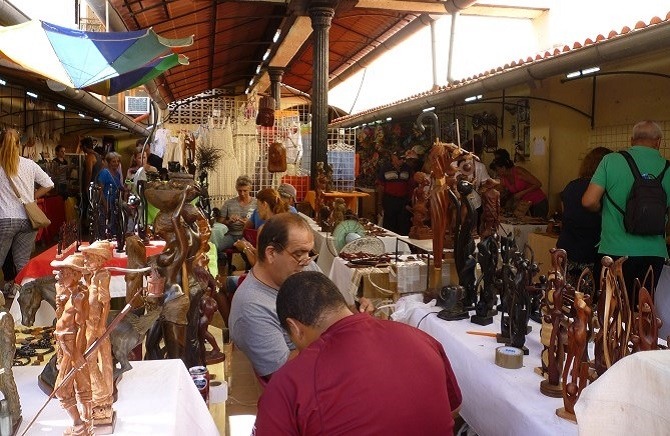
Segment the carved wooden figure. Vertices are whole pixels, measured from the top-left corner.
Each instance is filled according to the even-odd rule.
[[[432,239],[432,230],[426,223],[429,212],[429,193],[430,179],[429,175],[423,172],[415,172],[414,179],[416,186],[413,192],[410,210],[412,214],[412,225],[409,232],[409,237],[415,239]]]
[[[580,293],[575,293],[574,312],[575,310],[574,321],[568,326],[568,343],[566,359],[562,374],[564,407],[557,410],[557,415],[563,418],[572,420],[576,422],[574,411],[574,406],[583,390],[589,382],[589,360],[587,346],[588,341],[590,338],[590,325],[592,314],[592,310],[587,296],[586,298]]]
[[[493,321],[493,317],[498,313],[494,308],[497,298],[494,283],[499,253],[498,246],[494,235],[490,235],[481,241],[477,246],[477,260],[481,269],[482,275],[478,281],[476,288],[480,289],[479,294],[479,298],[475,306],[476,313],[471,318],[471,322],[481,325],[490,325]]]
[[[562,397],[562,371],[565,354],[565,343],[561,336],[561,325],[567,321],[563,311],[563,298],[565,290],[565,282],[567,263],[567,254],[565,250],[554,248],[550,249],[552,259],[552,268],[543,304],[543,317],[540,337],[543,347],[541,358],[546,379],[540,382],[540,392],[551,397]]]
[[[480,188],[480,195],[482,199],[482,215],[480,221],[479,234],[482,239],[488,236],[496,233],[500,223],[500,192],[495,187],[500,183],[493,179],[488,179]]]
[[[14,328],[15,324],[11,314],[3,310],[0,313],[0,391],[7,402],[9,414],[11,419],[12,426],[10,429],[12,435],[18,428],[22,420],[20,400],[12,369],[16,343],[16,337]]]
[[[60,358],[58,375],[55,384],[58,390],[56,394],[60,401],[62,406],[72,419],[74,425],[66,431],[66,435],[93,435],[93,408],[90,371],[84,357],[86,346],[86,321],[89,315],[89,301],[88,290],[80,281],[85,270],[83,256],[79,254],[74,254],[61,261],[52,261],[51,266],[58,270],[58,281],[56,289],[57,318],[54,335],[56,339]],[[74,369],[74,376],[64,382],[65,377]]]
[[[638,302],[639,310],[635,315],[633,326],[633,333],[632,337],[633,347],[633,352],[655,350],[659,348],[658,344],[659,330],[662,325],[662,321],[657,315],[652,297],[645,287],[641,287],[638,294]]]
[[[87,271],[86,280],[89,298],[89,315],[86,328],[86,348],[90,347],[105,331],[110,310],[110,302],[111,298],[109,289],[111,277],[110,273],[103,265],[112,258],[112,248],[110,243],[106,241],[96,241],[87,247],[81,247]],[[100,345],[87,359],[90,373],[93,393],[93,417],[95,425],[108,425],[112,423],[113,417],[113,362],[110,339],[106,338]]]
[[[454,249],[455,264],[459,278],[459,283],[464,289],[463,307],[467,310],[473,309],[477,298],[476,293],[476,280],[475,273],[476,261],[473,256],[475,251],[475,244],[472,235],[472,231],[475,226],[475,212],[469,195],[473,189],[473,185],[465,180],[461,180],[457,182],[457,189],[460,196],[460,204],[465,206],[457,209],[456,243]]]
[[[528,279],[531,269],[531,262],[526,259],[521,258],[515,263],[516,271],[514,281],[514,285],[511,289],[512,293],[510,301],[509,314],[509,323],[510,333],[508,345],[518,348],[523,350],[524,354],[528,354],[528,350],[525,346],[525,339],[528,329],[530,298],[527,291]]]

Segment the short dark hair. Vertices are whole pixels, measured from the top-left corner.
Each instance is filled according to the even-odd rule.
[[[93,149],[93,138],[89,136],[88,136],[81,139],[81,147],[84,148]]]
[[[343,296],[335,284],[321,272],[313,271],[302,271],[289,276],[280,287],[276,301],[278,318],[282,327],[288,331],[287,318],[292,318],[307,326],[318,326],[324,315],[329,312],[348,307]]]
[[[497,157],[491,162],[489,166],[491,170],[495,170],[499,168],[504,167],[509,169],[514,167],[514,163],[511,159],[502,157]]]
[[[57,152],[62,149],[64,150],[65,148],[65,146],[61,144],[55,147],[55,152]]]
[[[257,240],[257,256],[259,261],[264,261],[266,257],[265,253],[267,246],[272,246],[276,247],[280,245],[285,248],[288,242],[289,232],[291,228],[302,228],[311,232],[312,230],[308,223],[300,215],[288,212],[285,212],[274,215],[266,221],[258,235]]]

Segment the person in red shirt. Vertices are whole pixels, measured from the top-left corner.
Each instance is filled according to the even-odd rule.
[[[377,180],[378,202],[378,210],[383,210],[383,220],[382,224],[384,228],[401,235],[408,235],[410,224],[410,214],[407,208],[413,190],[412,171],[411,167],[404,162],[404,158],[402,152],[396,151],[391,154],[390,161],[382,166],[379,171]]]
[[[305,271],[289,276],[279,289],[277,300],[277,312],[280,322],[300,352],[274,374],[259,401],[254,435],[320,435],[393,434],[445,435],[452,434],[455,415],[461,404],[462,396],[450,363],[440,343],[426,333],[408,325],[375,318],[367,314],[353,314],[333,282],[319,272]]]

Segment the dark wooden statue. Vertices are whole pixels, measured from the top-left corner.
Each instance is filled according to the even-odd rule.
[[[527,288],[532,266],[531,262],[526,259],[521,258],[516,263],[516,272],[510,301],[509,316],[509,323],[510,333],[508,345],[518,348],[523,350],[524,354],[528,355],[528,350],[525,346],[525,339],[528,329],[530,298],[528,294]]]
[[[568,340],[567,355],[562,374],[563,393],[564,407],[556,410],[557,416],[575,421],[574,406],[583,390],[590,381],[589,372],[589,361],[587,345],[590,338],[592,311],[588,297],[576,292],[574,304],[574,321],[568,326]]]
[[[476,280],[475,273],[476,261],[473,256],[475,249],[475,244],[472,235],[472,231],[476,224],[475,219],[475,212],[469,196],[473,189],[473,185],[465,180],[461,180],[457,182],[457,189],[460,196],[460,202],[459,206],[464,205],[465,207],[457,207],[456,231],[455,235],[456,239],[456,243],[454,249],[455,264],[459,278],[459,283],[464,289],[463,307],[467,310],[472,310],[477,299],[476,292]]]
[[[13,434],[18,428],[22,420],[19,393],[15,381],[13,373],[13,361],[16,349],[16,343],[15,324],[11,314],[4,310],[0,311],[0,391],[7,402],[8,410],[11,421],[10,434]]]
[[[490,235],[477,244],[477,260],[481,269],[482,275],[478,281],[476,288],[479,289],[479,298],[475,306],[475,314],[471,318],[471,322],[481,325],[488,325],[493,322],[493,318],[498,312],[494,309],[497,299],[494,283],[499,254],[498,245],[496,241],[495,235]]]

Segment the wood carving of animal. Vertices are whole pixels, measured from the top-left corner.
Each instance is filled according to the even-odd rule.
[[[34,280],[23,285],[19,291],[18,300],[22,317],[21,324],[28,327],[32,326],[35,320],[35,316],[43,300],[49,303],[55,310],[55,296],[56,292],[55,287],[56,279],[52,276],[46,276]]]

